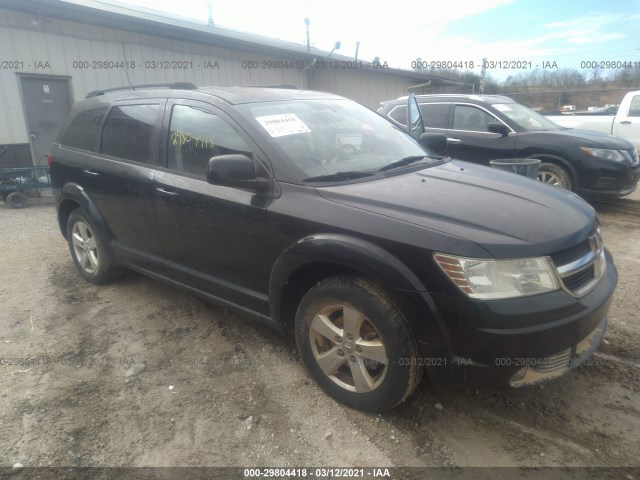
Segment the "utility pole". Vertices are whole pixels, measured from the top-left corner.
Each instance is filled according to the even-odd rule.
[[[310,52],[310,35],[309,31],[310,19],[305,17],[304,22],[306,26],[306,38],[307,48],[307,52]]]
[[[208,25],[212,27],[214,26],[214,21],[213,19],[212,6],[210,1],[208,4]]]
[[[481,68],[481,72],[479,89],[479,93],[482,94],[484,93],[484,88],[486,72],[486,68],[485,67],[487,63],[487,59],[485,56],[482,60],[483,63]]]

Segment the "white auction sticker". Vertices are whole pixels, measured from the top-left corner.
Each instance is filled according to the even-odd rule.
[[[303,133],[308,133],[311,131],[297,115],[293,113],[288,113],[286,114],[282,114],[256,117],[256,119],[272,137],[278,137]]]

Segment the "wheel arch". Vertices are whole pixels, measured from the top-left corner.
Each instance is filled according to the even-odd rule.
[[[58,224],[64,238],[66,239],[67,235],[67,224],[69,216],[73,210],[80,208],[88,215],[93,225],[106,240],[111,241],[114,237],[102,215],[92,200],[91,200],[82,187],[76,184],[66,184],[62,189],[61,199],[57,205],[58,219]]]
[[[272,317],[281,327],[283,331],[292,331],[298,304],[306,292],[320,281],[332,276],[339,275],[357,276],[374,282],[386,291],[402,310],[419,342],[422,351],[427,350],[431,353],[444,354],[451,351],[451,344],[442,317],[426,287],[406,265],[381,247],[361,239],[339,234],[317,234],[302,239],[285,250],[276,261],[269,280],[269,300]]]

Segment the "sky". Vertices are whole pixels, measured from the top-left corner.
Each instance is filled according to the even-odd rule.
[[[638,62],[634,68],[640,68],[640,0],[449,0],[435,3],[435,8],[426,1],[405,0],[399,3],[368,0],[283,0],[259,1],[181,0],[175,3],[161,0],[115,1],[101,0],[105,3],[128,3],[206,22],[210,2],[215,25],[304,44],[306,40],[305,17],[310,19],[310,37],[312,46],[330,51],[337,40],[342,42],[338,54],[354,57],[356,49],[356,42],[360,42],[358,58],[371,61],[377,56],[391,67],[411,69],[413,61],[420,57],[424,61],[473,62],[477,74],[483,58],[494,61],[520,61],[525,70],[500,69],[497,63],[487,72],[497,80],[531,69],[549,67],[585,69],[584,62],[617,61]]]

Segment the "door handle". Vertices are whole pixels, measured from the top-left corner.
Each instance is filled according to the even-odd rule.
[[[83,173],[84,175],[89,176],[93,176],[93,177],[101,175],[99,173],[91,170],[85,169],[84,168]]]
[[[633,122],[626,120],[628,121],[622,121],[619,123],[624,124],[630,124]]]
[[[30,134],[30,138],[32,139],[36,139],[38,137],[34,134]]]
[[[175,197],[179,195],[177,192],[169,190],[167,190],[161,187],[157,187],[156,190],[159,194],[166,196],[173,197]]]
[[[462,140],[455,138],[447,138],[447,143],[454,144],[458,144],[462,143]]]

